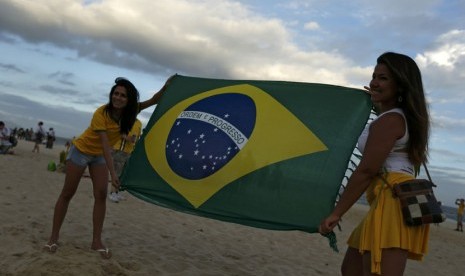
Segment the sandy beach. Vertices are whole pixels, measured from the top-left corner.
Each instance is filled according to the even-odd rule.
[[[117,203],[108,202],[103,235],[105,244],[113,251],[113,258],[104,261],[97,253],[90,250],[92,226],[91,217],[93,203],[92,186],[90,178],[83,178],[76,194],[71,203],[62,228],[58,252],[51,254],[43,251],[43,246],[47,241],[50,233],[54,205],[64,181],[64,173],[47,171],[49,161],[59,162],[59,152],[65,148],[59,145],[53,149],[46,149],[42,145],[40,154],[31,152],[33,147],[32,142],[20,141],[13,155],[0,155],[0,198],[1,210],[0,253],[0,275],[242,275],[339,275],[339,269],[346,247],[345,240],[367,210],[367,206],[355,205],[344,218],[341,231],[336,231],[340,253],[332,251],[327,240],[318,234],[310,234],[297,231],[282,232],[259,229],[204,218],[177,212],[144,202],[126,193],[127,200]],[[429,253],[422,262],[408,261],[405,275],[453,275],[461,272],[465,267],[465,233],[455,231],[455,221],[449,220],[439,226],[432,226]]]

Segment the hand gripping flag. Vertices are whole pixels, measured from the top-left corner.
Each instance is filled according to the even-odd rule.
[[[226,80],[188,77],[176,75],[171,81],[127,163],[122,176],[122,189],[143,200],[180,211],[197,215],[261,228],[279,230],[300,230],[308,232],[317,232],[320,221],[329,214],[332,210],[358,137],[366,123],[371,109],[369,97],[361,90],[333,85],[271,81]]]

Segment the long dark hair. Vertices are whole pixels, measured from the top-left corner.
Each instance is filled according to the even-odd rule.
[[[128,134],[133,126],[139,111],[139,93],[135,86],[128,80],[120,77],[115,79],[115,85],[111,89],[109,96],[109,102],[104,109],[107,114],[112,114],[114,108],[113,107],[112,97],[115,90],[117,86],[122,86],[126,88],[128,102],[121,115],[119,124],[120,126],[120,134]]]
[[[425,98],[422,80],[421,73],[417,65],[413,59],[405,55],[391,52],[387,52],[378,57],[377,64],[383,64],[387,66],[391,72],[399,88],[398,96],[399,98],[398,105],[403,111],[407,120],[409,135],[409,141],[407,146],[407,150],[410,161],[416,166],[420,166],[422,162],[427,162],[428,156],[428,143],[430,131],[430,120],[427,103]]]

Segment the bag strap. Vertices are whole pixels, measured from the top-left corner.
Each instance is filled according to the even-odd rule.
[[[126,143],[126,139],[122,138],[121,141],[120,149],[118,150],[123,151],[124,150]]]
[[[426,165],[424,161],[422,164],[423,164],[425,171],[427,175],[428,179],[431,183],[433,187],[437,187],[437,185],[433,182],[428,170]]]
[[[430,175],[427,167],[425,162],[422,163],[428,178],[431,183],[433,183],[432,179]]]

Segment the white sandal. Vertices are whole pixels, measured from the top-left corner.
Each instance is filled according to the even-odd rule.
[[[58,244],[57,243],[53,243],[51,244],[46,244],[44,245],[44,249],[48,251],[50,253],[54,253],[56,252],[58,248]]]

